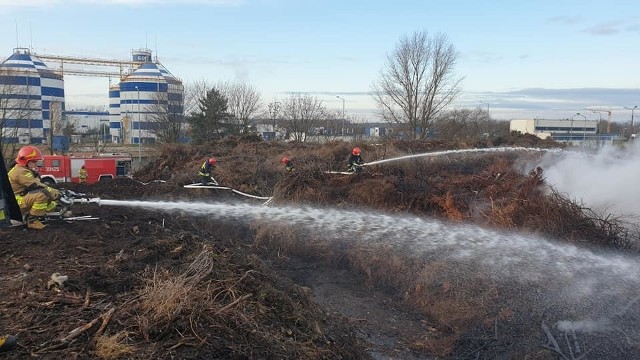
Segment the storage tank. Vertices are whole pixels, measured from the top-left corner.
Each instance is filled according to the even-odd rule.
[[[109,132],[111,136],[111,140],[116,143],[123,143],[129,139],[124,136],[122,129],[123,120],[121,116],[120,105],[120,91],[119,84],[114,85],[110,85],[109,90]]]
[[[158,126],[162,126],[162,122],[167,120],[183,122],[183,94],[184,90],[182,82],[171,74],[164,66],[157,61],[153,61],[151,51],[147,49],[132,50],[132,61],[137,62],[144,61],[119,83],[119,109],[121,118],[128,117],[131,128],[125,128],[126,137],[130,140],[124,142],[135,144],[144,143],[155,143],[157,134],[152,130]]]
[[[63,76],[53,71],[41,60],[26,48],[15,48],[13,54],[0,64],[0,110],[6,114],[2,118],[4,125],[2,129],[2,135],[5,141],[12,142],[39,144],[46,143],[49,138],[53,119],[54,136],[63,129],[64,95],[64,83]]]

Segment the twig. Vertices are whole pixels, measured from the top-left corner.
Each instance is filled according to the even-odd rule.
[[[239,283],[246,277],[251,273],[258,272],[254,270],[249,270],[245,272],[230,288],[232,288],[234,287]]]
[[[100,320],[101,316],[99,316],[87,324],[84,325],[76,328],[69,332],[69,334],[65,337],[59,340],[61,344],[66,344],[68,343],[93,327]]]
[[[552,343],[553,347],[547,345],[543,346],[549,349],[555,351],[564,359],[569,360],[562,352],[557,342],[551,333],[550,329],[548,327],[545,323],[544,320],[541,325],[546,335],[547,335],[547,339]]]
[[[90,302],[91,287],[90,289],[88,286],[85,296],[85,300],[83,306],[83,308],[87,308],[89,306]]]
[[[217,311],[216,312],[214,315],[217,315],[223,312],[237,304],[239,302],[243,300],[252,296],[254,294],[250,293],[248,294],[246,294],[227,305]]]
[[[96,338],[102,334],[106,328],[111,318],[115,312],[116,308],[114,307],[115,308],[111,308],[108,312],[101,316],[102,318],[102,323],[100,327],[94,335],[94,338]]]
[[[101,315],[94,319],[90,322],[84,325],[78,327],[69,332],[69,334],[63,338],[62,338],[57,341],[58,343],[49,347],[38,351],[37,353],[45,352],[55,350],[57,350],[66,346],[73,340],[92,328],[96,324],[108,314],[115,310],[115,307],[106,313]]]

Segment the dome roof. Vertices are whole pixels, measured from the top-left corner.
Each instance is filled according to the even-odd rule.
[[[44,78],[49,78],[62,79],[62,75],[56,73],[52,70],[40,59],[35,55],[30,53],[29,49],[23,48],[16,48],[11,56],[0,64],[0,69],[7,70],[11,70],[21,72],[31,72],[36,73]]]
[[[180,81],[175,77],[160,63],[147,62],[142,64],[130,74],[126,77],[124,81],[134,80],[140,81],[149,80],[154,82],[159,80],[159,78],[164,79],[168,83],[174,83]]]

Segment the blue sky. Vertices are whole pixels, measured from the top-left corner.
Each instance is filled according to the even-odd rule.
[[[386,54],[392,51],[401,36],[416,31],[446,34],[459,52],[455,73],[464,78],[462,94],[454,107],[488,107],[495,118],[569,118],[578,111],[598,120],[599,115],[589,109],[612,109],[614,120],[627,121],[632,114],[623,108],[640,105],[640,15],[633,1],[536,1],[316,0],[0,0],[0,58],[8,57],[16,46],[31,47],[37,53],[117,59],[129,59],[132,48],[149,47],[168,70],[186,82],[204,79],[210,82],[244,80],[255,86],[267,101],[288,96],[292,92],[308,92],[321,99],[328,108],[341,109],[342,102],[336,95],[344,97],[347,115],[370,119],[375,108],[367,94],[384,64]],[[107,104],[108,79],[66,76],[67,104],[73,106]]]

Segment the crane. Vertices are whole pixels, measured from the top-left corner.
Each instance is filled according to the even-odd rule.
[[[591,111],[594,113],[606,113],[608,114],[607,123],[607,133],[611,133],[611,123],[612,111],[608,109],[585,109]]]

